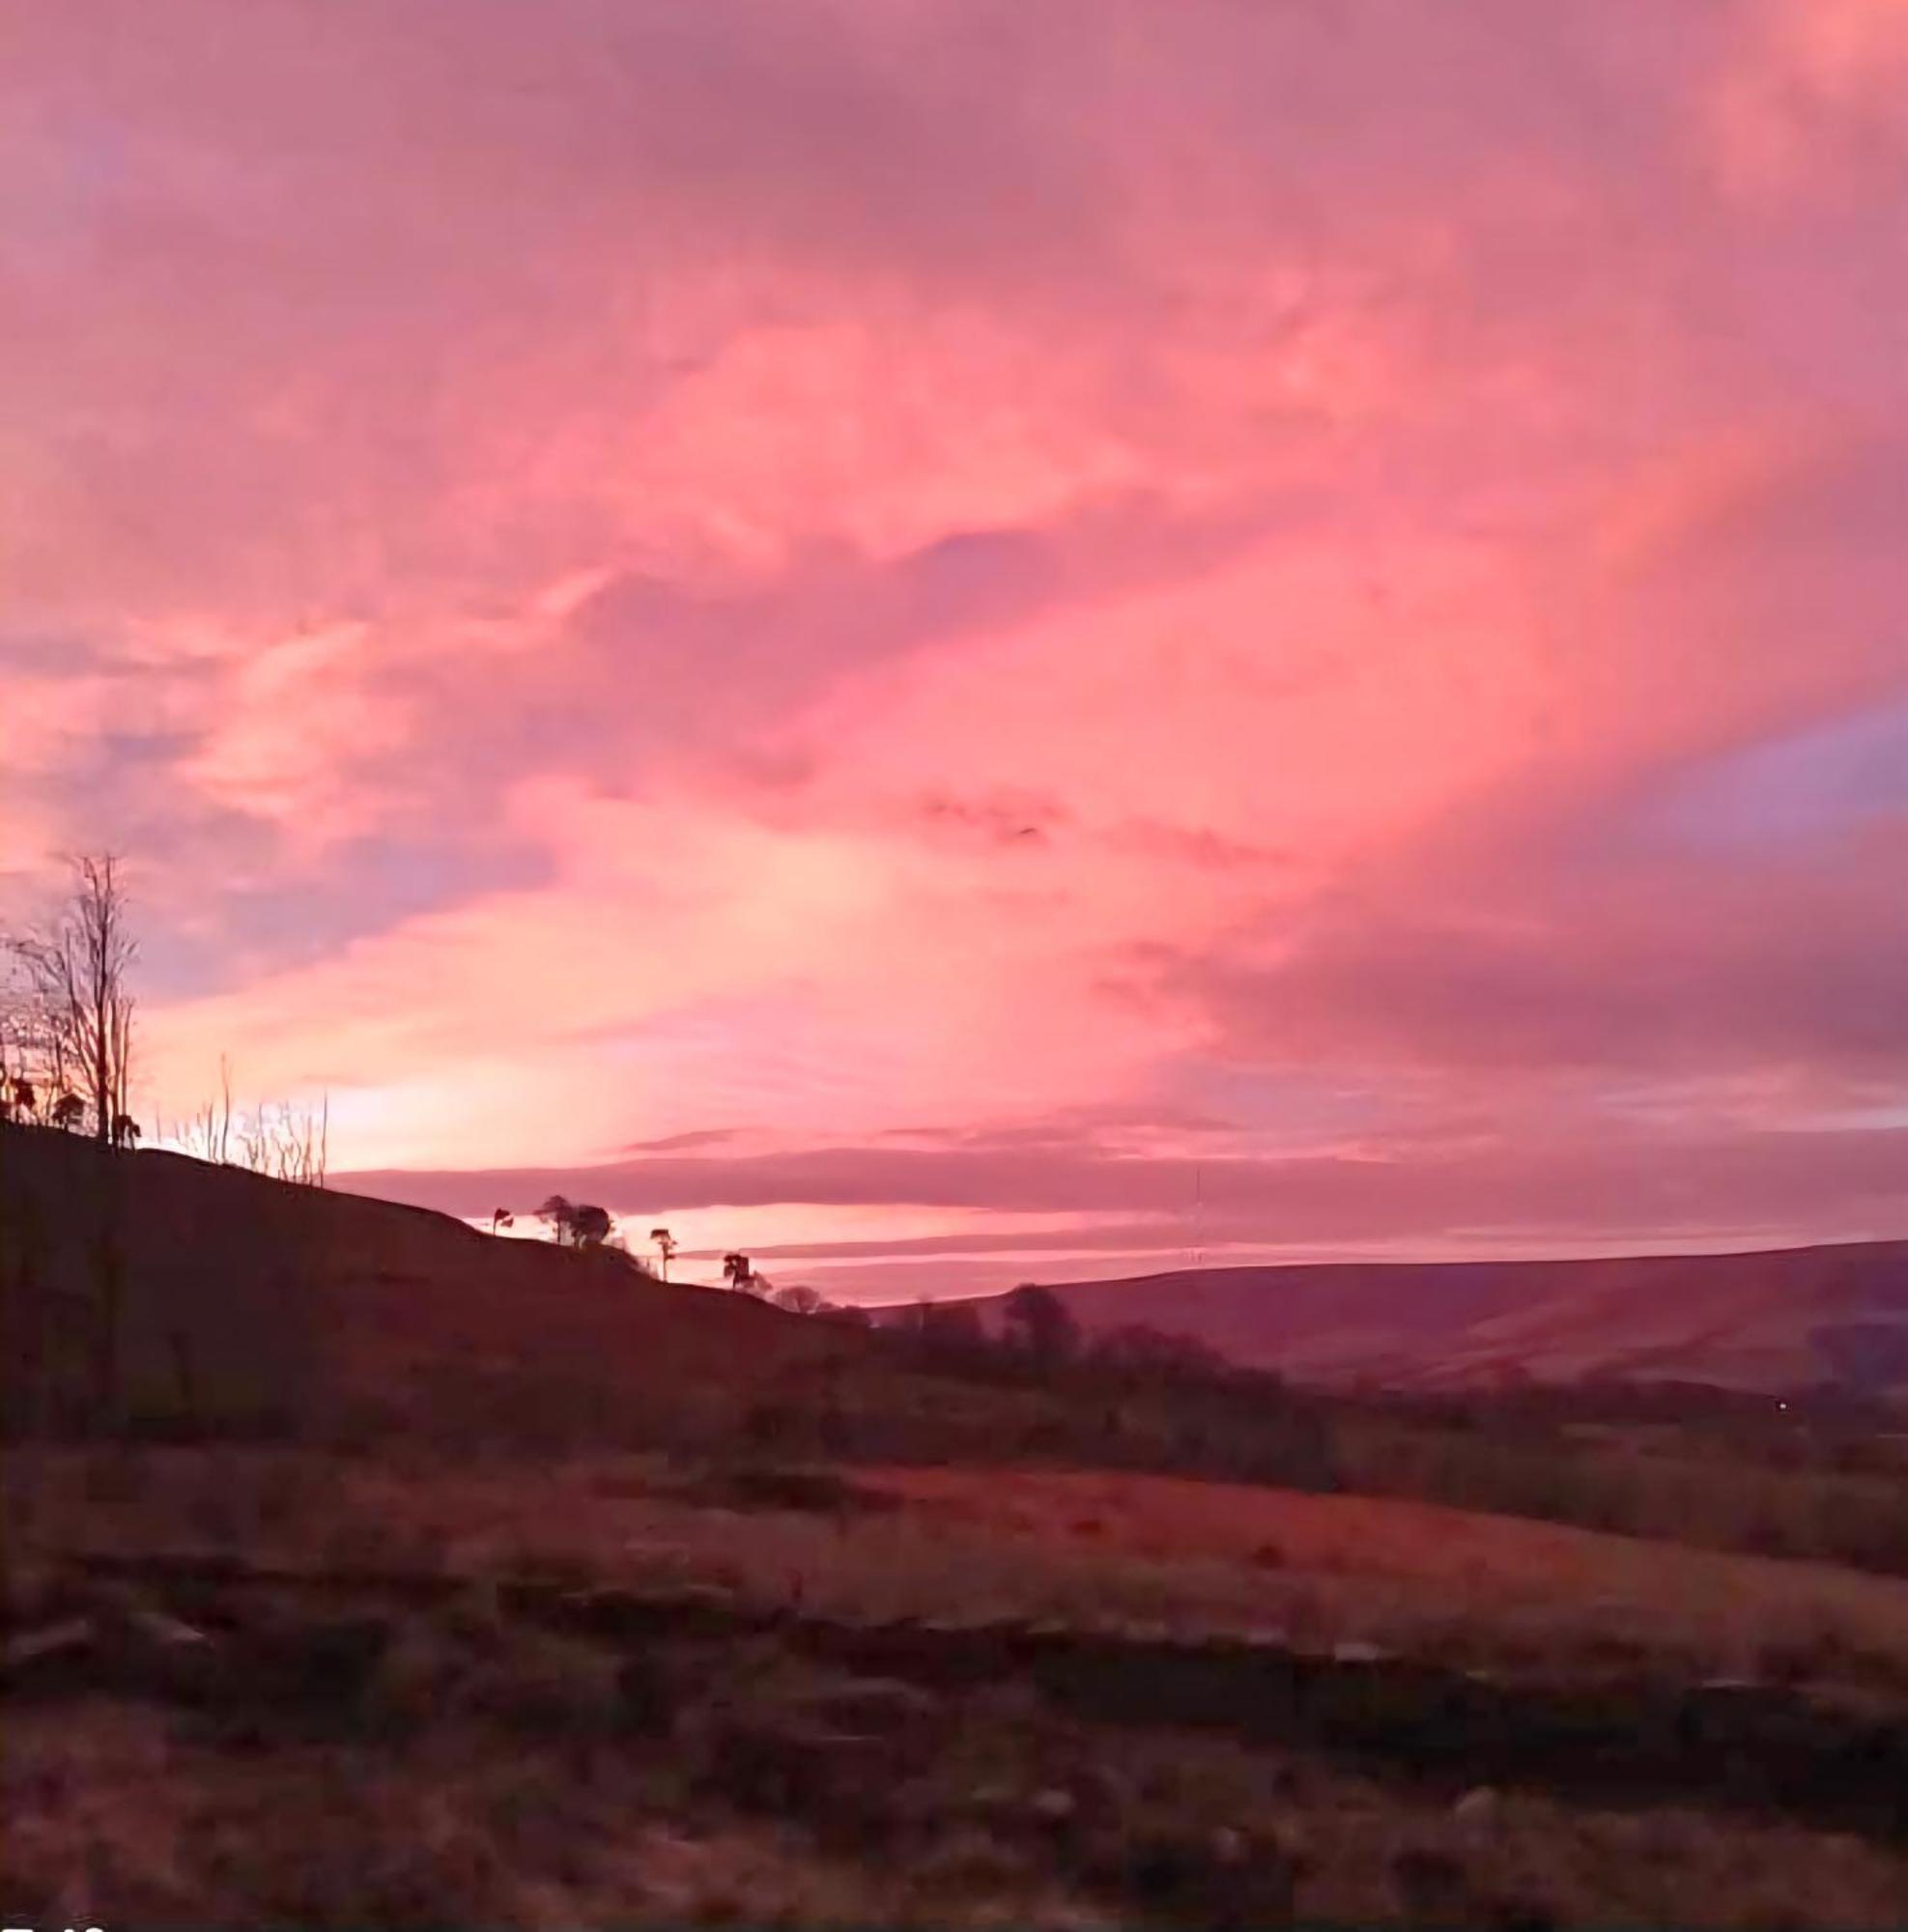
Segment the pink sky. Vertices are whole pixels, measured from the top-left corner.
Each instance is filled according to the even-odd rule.
[[[1179,1265],[1196,1236],[1210,1257],[1575,1252],[1908,1232],[1908,0],[88,0],[0,13],[0,909],[28,906],[76,846],[128,854],[146,935],[143,1111],[174,1118],[210,1093],[223,1052],[245,1096],[331,1095],[334,1165],[362,1186],[475,1213],[562,1190],[840,1293],[873,1296]]]

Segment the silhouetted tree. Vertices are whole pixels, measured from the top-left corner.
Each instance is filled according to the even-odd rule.
[[[1109,1330],[1094,1344],[1090,1353],[1095,1364],[1141,1377],[1216,1378],[1230,1374],[1230,1367],[1223,1355],[1196,1338],[1165,1331],[1148,1324],[1134,1323]]]
[[[111,1139],[114,1147],[130,1148],[141,1138],[141,1129],[135,1120],[128,1114],[120,1113],[113,1118]]]
[[[605,1209],[592,1204],[577,1204],[558,1194],[553,1194],[537,1210],[538,1217],[550,1225],[556,1244],[598,1248],[609,1240],[613,1229],[612,1219]]]
[[[116,856],[83,855],[71,861],[71,883],[68,901],[47,924],[10,943],[27,980],[36,1050],[61,1101],[73,1096],[90,1113],[95,1136],[102,1146],[112,1143],[115,1121],[128,1110],[135,1003],[128,980],[139,948],[129,929],[128,899]],[[70,1114],[59,1124],[74,1126]]]
[[[0,1120],[31,1119],[33,1091],[24,1071],[34,1031],[32,997],[26,980],[6,942],[0,942]]]
[[[612,1217],[603,1208],[589,1204],[577,1204],[572,1208],[570,1221],[572,1240],[579,1247],[598,1247],[608,1240],[613,1229]]]
[[[930,1351],[947,1355],[976,1355],[987,1348],[988,1340],[977,1309],[970,1302],[959,1300],[934,1302],[923,1300],[917,1311],[916,1325],[920,1340]]]
[[[929,1365],[955,1370],[977,1369],[997,1350],[973,1304],[964,1300],[937,1301],[922,1295],[910,1306],[894,1310],[884,1324],[904,1339]]]
[[[68,898],[49,919],[25,934],[0,939],[0,1034],[6,1043],[0,1057],[18,1099],[24,1078],[50,1124],[71,1132],[90,1127],[101,1148],[120,1140],[128,1122],[135,1002],[128,981],[138,950],[128,924],[127,896],[118,858],[106,853],[72,858]],[[124,1195],[115,1178],[104,1173],[82,1208],[96,1289],[89,1325],[95,1410],[103,1419],[121,1411],[127,1234]]]
[[[557,1194],[552,1194],[536,1211],[538,1218],[550,1225],[554,1240],[559,1245],[564,1244],[572,1237],[575,1208],[567,1198]]]
[[[650,1230],[649,1239],[657,1247],[660,1259],[662,1279],[667,1281],[669,1263],[676,1252],[678,1244],[669,1230],[663,1226]]]
[[[778,1307],[802,1315],[814,1315],[825,1311],[829,1304],[819,1292],[806,1285],[794,1284],[775,1290],[769,1297]]]
[[[29,1123],[36,1121],[42,1092],[64,1085],[63,1070],[54,1051],[58,1038],[48,999],[29,966],[26,944],[17,934],[0,933],[0,1091],[7,1096],[9,1116]]]
[[[725,1277],[734,1291],[766,1300],[776,1292],[770,1278],[756,1270],[749,1255],[739,1252],[732,1252],[724,1256],[723,1268]]]
[[[1002,1311],[1003,1335],[1008,1347],[1022,1355],[1044,1374],[1064,1365],[1077,1355],[1080,1338],[1077,1321],[1052,1290],[1039,1284],[1027,1283],[1017,1286],[1004,1300]]]

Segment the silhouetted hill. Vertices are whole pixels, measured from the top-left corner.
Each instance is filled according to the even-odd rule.
[[[491,1237],[447,1215],[369,1198],[299,1187],[165,1151],[116,1152],[52,1130],[0,1125],[0,1412],[11,1426],[80,1420],[109,1379],[102,1352],[115,1330],[128,1404],[144,1418],[186,1416],[275,1427],[288,1418],[331,1432],[411,1418],[480,1438],[515,1433],[698,1436],[737,1429],[751,1401],[875,1354],[869,1335],[776,1310],[743,1295],[650,1279],[614,1254],[562,1251],[546,1242]]]
[[[1908,1240],[1740,1254],[1474,1264],[1366,1264],[1215,1268],[1051,1286],[1089,1333],[1135,1322],[1194,1337],[1236,1361],[1330,1383],[1363,1379],[1405,1389],[1458,1388],[1522,1380],[1662,1379],[1773,1391],[1830,1385],[1863,1394],[1908,1392]]]

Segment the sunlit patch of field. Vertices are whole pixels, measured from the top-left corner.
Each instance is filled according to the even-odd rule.
[[[911,1467],[865,1469],[822,1482],[823,1507],[654,1457],[587,1457],[548,1464],[415,1458],[372,1460],[230,1449],[14,1453],[5,1466],[8,1535],[16,1555],[79,1547],[124,1550],[222,1549],[298,1566],[384,1565],[475,1576],[536,1573],[654,1584],[697,1583],[847,1618],[1041,1619],[1093,1628],[1152,1624],[1188,1634],[1279,1629],[1306,1646],[1359,1639],[1482,1666],[1570,1670],[1652,1661],[1692,1673],[1783,1677],[1895,1700],[1908,1698],[1908,1582],[1817,1564],[1737,1555],[1385,1498],[1308,1493],[1124,1473]]]
[[[1254,1624],[1296,1623],[1296,1635],[1354,1634],[1479,1660],[1628,1650],[1733,1673],[1852,1678],[1908,1695],[1908,1580],[1872,1577],[1830,1565],[1751,1557],[1390,1498],[1318,1494],[1125,1473],[919,1468],[873,1473],[869,1485],[966,1536],[978,1531],[1050,1558],[1056,1547],[1081,1550],[1111,1577],[1129,1565],[1181,1578],[1185,1610]]]
[[[1661,1635],[1738,1633],[1752,1637],[1788,1619],[1815,1620],[1908,1667],[1908,1580],[1869,1576],[1831,1565],[1760,1558],[1387,1497],[1330,1495],[1128,1473],[920,1468],[876,1472],[869,1485],[953,1524],[1037,1543],[1085,1542],[1107,1556],[1197,1569],[1210,1565],[1343,1579],[1388,1593],[1400,1587],[1489,1616],[1527,1607],[1654,1616]]]

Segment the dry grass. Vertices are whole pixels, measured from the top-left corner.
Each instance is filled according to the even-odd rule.
[[[961,1926],[1381,1924],[1772,1926],[1899,1924],[1908,1863],[1852,1839],[1683,1810],[1626,1816],[1512,1793],[1466,1809],[1280,1753],[1196,1735],[1119,1733],[1057,1721],[1010,1686],[944,1706],[897,1748],[878,1737],[839,1769],[813,1754],[801,1714],[841,1687],[801,1684],[785,1660],[708,1658],[704,1698],[667,1739],[609,1742],[462,1714],[405,1736],[343,1743],[219,1741],[164,1713],[107,1703],[13,1714],[0,1776],[7,1844],[0,1905],[10,1923],[329,1928],[716,1924]],[[794,1781],[765,1788],[763,1763],[793,1765]]]
[[[1452,1638],[1495,1630],[1518,1639],[1562,1646],[1614,1640],[1739,1673],[1754,1671],[1773,1653],[1815,1652],[1825,1671],[1857,1663],[1865,1680],[1908,1690],[1908,1581],[1808,1563],[1726,1553],[1390,1498],[1305,1493],[1143,1475],[1034,1471],[1005,1473],[935,1468],[879,1472],[869,1482],[961,1531],[983,1530],[1039,1552],[1061,1542],[1086,1546],[1088,1564],[1146,1563],[1183,1578],[1210,1606],[1272,1622],[1299,1589],[1376,1634],[1421,1644],[1437,1624]]]
[[[358,1729],[313,1739],[106,1701],[10,1709],[0,1769],[0,1912],[10,1923],[380,1928],[681,1923],[1094,1926],[1140,1923],[1606,1925],[1899,1925],[1908,1865],[1896,1852],[1799,1826],[1691,1808],[1626,1814],[1533,1793],[1495,1794],[1454,1814],[1449,1794],[1212,1734],[1125,1730],[1064,1716],[1016,1683],[898,1699],[899,1721],[843,1737],[841,1712],[896,1693],[844,1683],[762,1637],[658,1647],[661,1716],[635,1731],[609,1719],[623,1679],[592,1646],[490,1622],[480,1604],[404,1626]],[[1207,1629],[1313,1615],[1321,1636],[1365,1632],[1570,1666],[1615,1630],[1710,1658],[1811,1617],[1851,1655],[1908,1655],[1908,1586],[1806,1566],[1732,1558],[1420,1506],[1124,1476],[896,1469],[789,1490],[647,1458],[593,1458],[554,1466],[381,1463],[287,1452],[174,1450],[10,1453],[4,1464],[11,1586],[23,1591],[36,1548],[232,1549],[256,1560],[688,1580],[853,1614],[1047,1615],[1095,1626],[1149,1618]],[[892,1506],[856,1506],[865,1484]],[[763,1508],[780,1494],[822,1507]]]
[[[1881,1433],[1824,1439],[1798,1426],[1698,1415],[1671,1426],[1549,1425],[1540,1419],[1480,1405],[1478,1426],[1465,1428],[1380,1413],[1339,1414],[1333,1436],[1335,1468],[1343,1487],[1367,1493],[1435,1500],[1459,1509],[1518,1515],[1691,1546],[1835,1563],[1897,1576],[1908,1575],[1908,1495],[1901,1465]]]
[[[126,1550],[222,1549],[293,1565],[423,1567],[477,1576],[527,1571],[631,1581],[713,1583],[750,1598],[853,1617],[1035,1618],[1089,1626],[1156,1624],[1186,1633],[1283,1627],[1303,1643],[1361,1638],[1466,1663],[1558,1670],[1646,1657],[1697,1673],[1780,1674],[1897,1699],[1908,1692],[1908,1582],[1811,1564],[1719,1553],[1390,1499],[1318,1495],[1129,1474],[897,1469],[855,1471],[845,1492],[871,1492],[904,1508],[762,1508],[745,1494],[726,1508],[705,1499],[732,1492],[655,1457],[595,1457],[551,1464],[363,1461],[289,1451],[177,1449],[13,1452],[5,1459],[6,1524],[14,1554],[79,1545]]]

